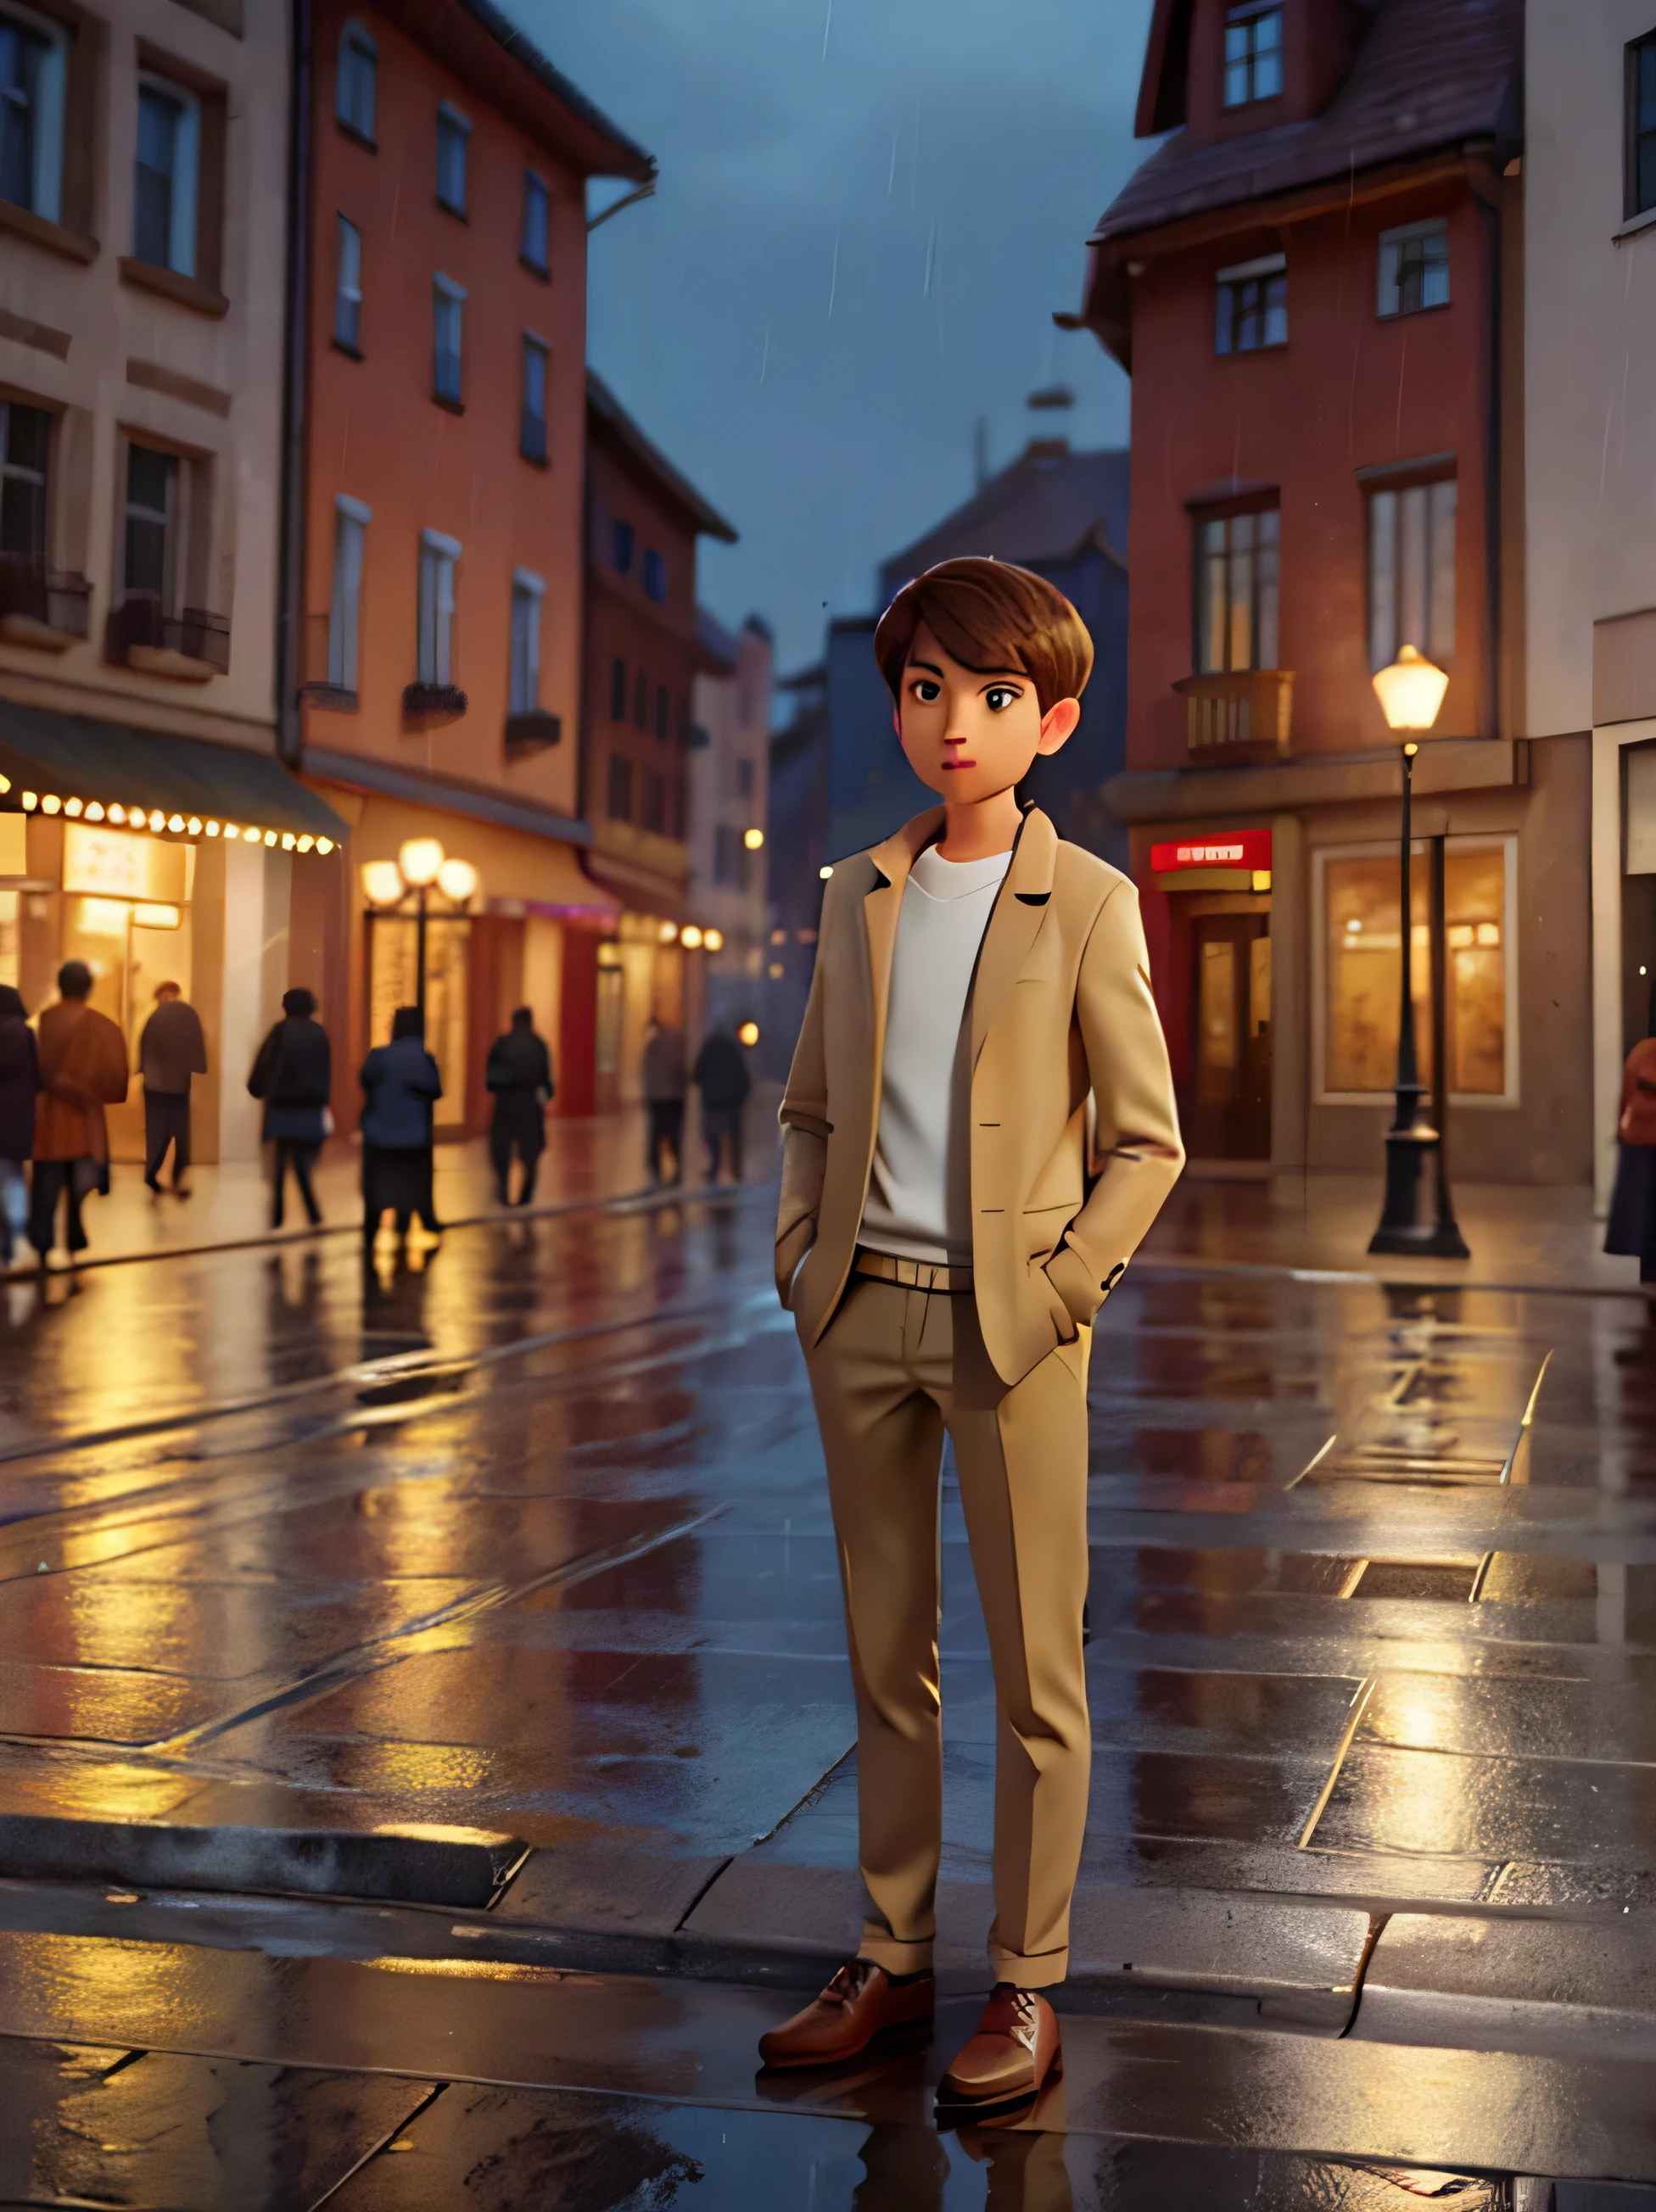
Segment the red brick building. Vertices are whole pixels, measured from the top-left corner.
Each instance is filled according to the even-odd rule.
[[[1448,1060],[1462,1170],[1499,1181],[1574,1182],[1586,1173],[1584,1042],[1586,753],[1526,741],[1522,690],[1522,229],[1519,0],[1157,0],[1138,112],[1141,135],[1173,131],[1110,207],[1092,239],[1083,319],[1133,375],[1128,771],[1108,787],[1110,805],[1128,822],[1193,1159],[1227,1174],[1376,1166],[1394,1074],[1401,946],[1397,919],[1399,757],[1369,681],[1409,643],[1446,669],[1449,690],[1417,767],[1418,833],[1449,836]]]

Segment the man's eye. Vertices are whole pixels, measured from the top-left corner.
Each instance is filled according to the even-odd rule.
[[[1009,687],[992,687],[984,696],[986,703],[991,713],[998,713],[1021,696],[1014,690]]]
[[[914,685],[915,696],[923,703],[933,703],[941,695],[941,687],[937,683],[926,679],[919,679]]]

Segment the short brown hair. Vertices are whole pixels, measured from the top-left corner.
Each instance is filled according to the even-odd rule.
[[[893,700],[900,698],[903,673],[917,630],[926,625],[951,659],[965,667],[985,673],[1021,669],[1033,683],[1043,715],[1062,699],[1080,696],[1093,671],[1093,650],[1089,633],[1069,600],[1045,579],[1021,567],[971,556],[943,562],[913,579],[898,592],[880,620],[874,636],[874,653]]]

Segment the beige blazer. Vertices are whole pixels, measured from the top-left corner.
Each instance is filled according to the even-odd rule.
[[[970,1001],[974,1291],[984,1342],[998,1374],[1011,1385],[1092,1319],[1159,1212],[1184,1163],[1166,1048],[1152,995],[1136,892],[1129,879],[1092,854],[1059,839],[1047,816],[1027,810],[980,948]],[[850,1272],[875,1150],[890,976],[899,911],[910,867],[942,827],[941,808],[918,817],[880,846],[836,865],[826,890],[813,985],[780,1115],[786,1133],[776,1252],[777,1288],[809,1348],[826,1328]],[[1089,1197],[1085,1191],[1088,1091],[1097,1102],[1093,1158],[1103,1165]]]

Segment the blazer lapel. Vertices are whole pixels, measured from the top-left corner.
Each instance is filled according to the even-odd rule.
[[[974,1068],[988,1035],[1004,1011],[1044,920],[1053,886],[1057,838],[1049,817],[1032,806],[1024,817],[1008,869],[989,918],[979,954],[971,995],[971,1063]]]
[[[904,887],[915,860],[937,834],[943,820],[941,807],[914,818],[869,854],[878,878],[864,898],[863,909],[868,951],[873,1029],[868,1062],[871,1079],[870,1106],[874,1122],[877,1122],[883,1063],[883,1049],[896,936]]]

